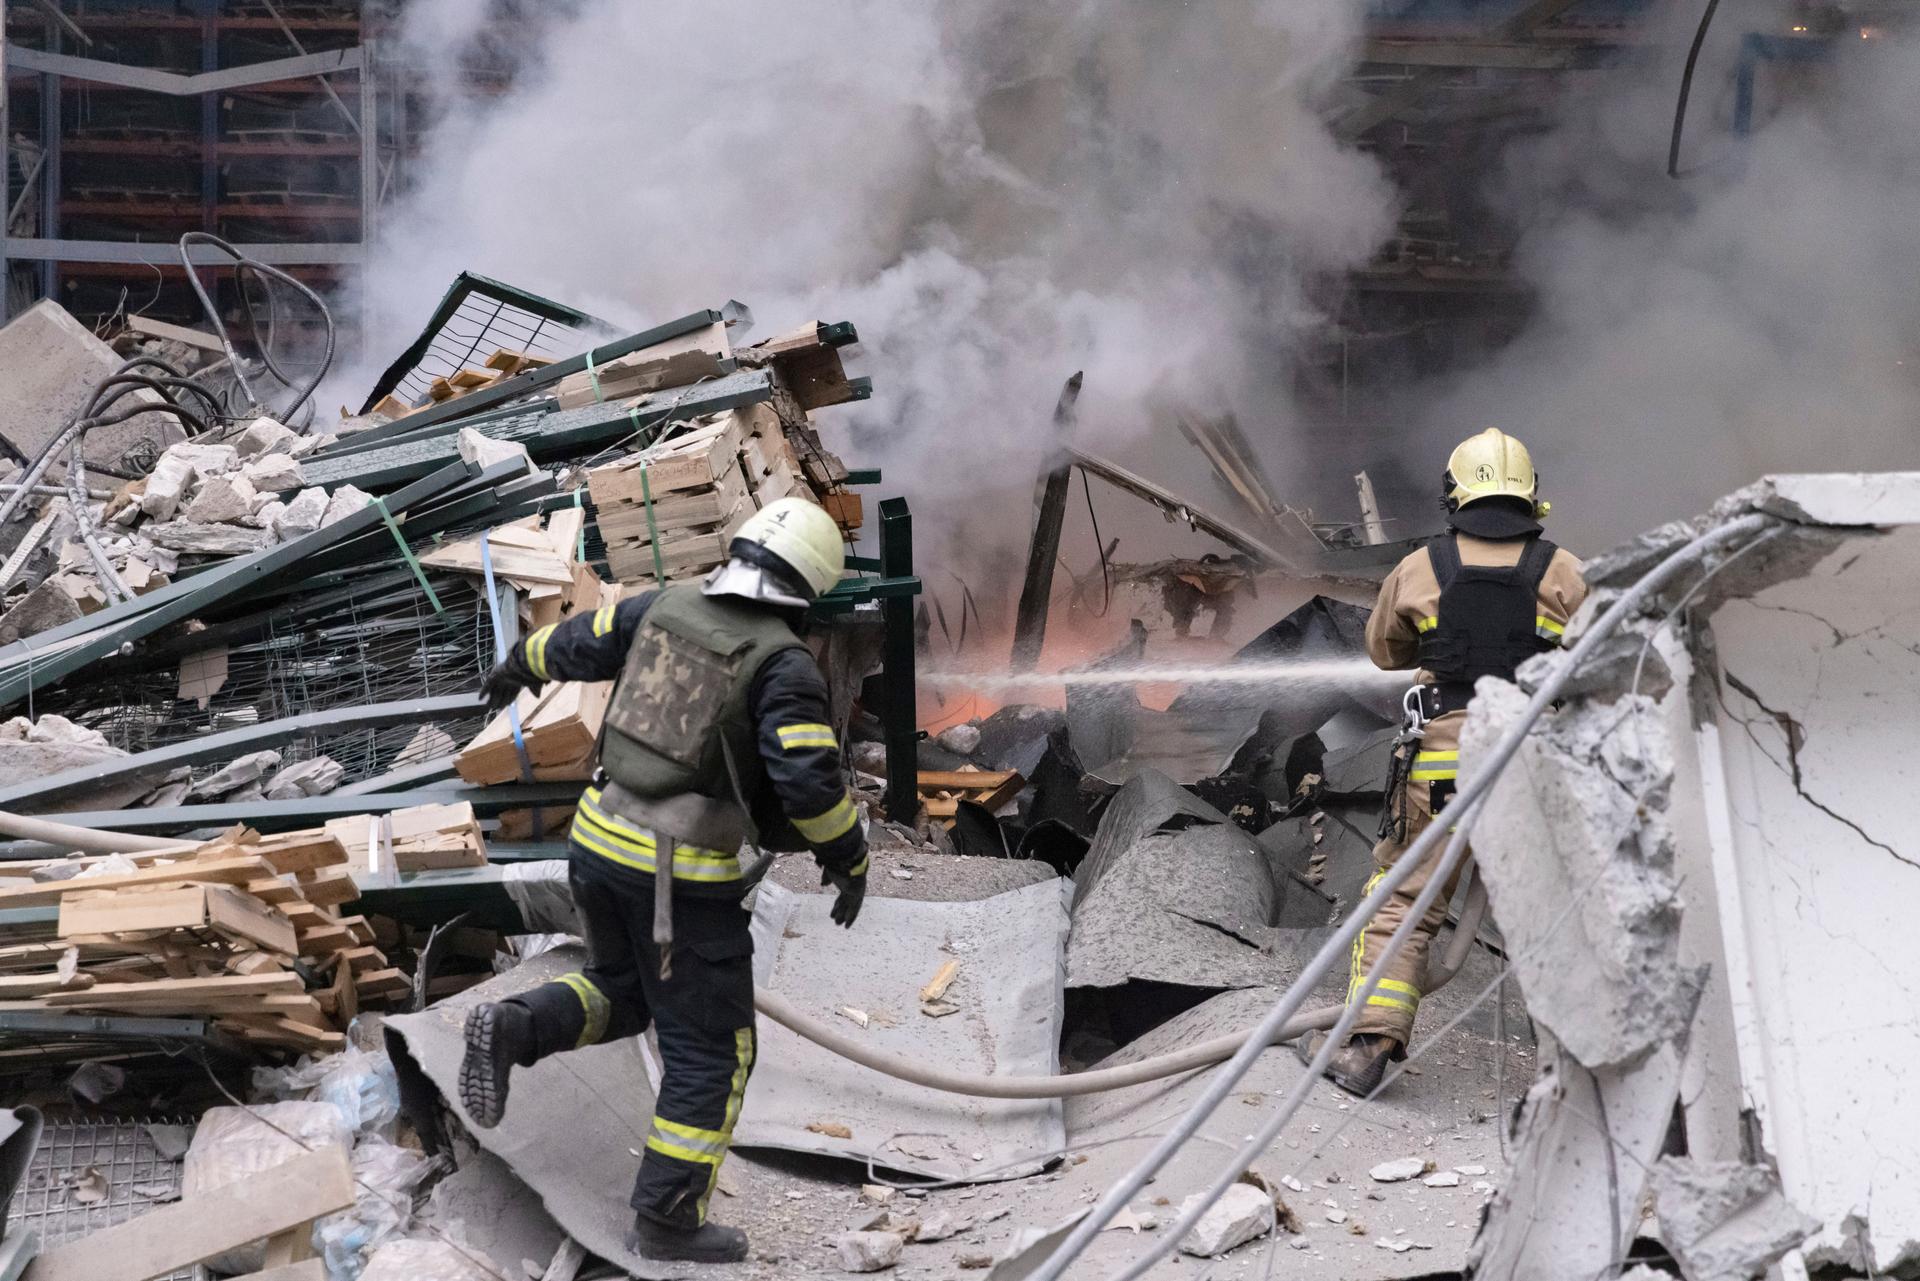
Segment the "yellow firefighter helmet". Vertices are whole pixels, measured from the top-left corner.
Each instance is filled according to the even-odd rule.
[[[1482,500],[1499,497],[1520,499],[1531,505],[1536,516],[1546,514],[1549,505],[1538,501],[1538,478],[1528,450],[1522,442],[1496,428],[1489,428],[1460,443],[1450,455],[1443,482],[1446,506],[1455,511]]]
[[[771,503],[754,514],[739,528],[730,546],[730,553],[738,558],[745,550],[751,558],[755,549],[763,549],[792,570],[815,597],[828,591],[840,580],[845,566],[845,539],[837,523],[819,504],[800,498],[782,498]]]

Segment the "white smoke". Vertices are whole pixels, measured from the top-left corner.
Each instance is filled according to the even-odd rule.
[[[1588,76],[1563,107],[1558,127],[1510,150],[1495,201],[1522,226],[1516,269],[1538,290],[1538,311],[1520,338],[1486,366],[1411,395],[1410,429],[1392,444],[1392,455],[1411,462],[1403,505],[1429,502],[1448,444],[1483,425],[1499,425],[1529,441],[1557,508],[1550,532],[1592,552],[1659,522],[1694,513],[1766,472],[1920,468],[1920,263],[1914,219],[1920,197],[1920,45],[1910,36],[1866,39],[1846,27],[1820,63],[1758,65],[1752,135],[1740,138],[1732,124],[1738,51],[1748,32],[1786,35],[1795,21],[1783,3],[1722,6],[1696,73],[1678,181],[1664,173],[1682,57],[1700,10],[1688,4],[1658,33],[1669,56],[1645,70]]]
[[[495,100],[461,89],[461,49],[502,32],[480,0],[430,0],[410,6],[403,44],[446,111],[366,278],[382,352],[402,347],[459,269],[500,277],[635,328],[737,296],[754,307],[761,335],[812,319],[855,321],[875,399],[821,416],[851,425],[835,442],[854,464],[879,463],[913,503],[922,547],[975,566],[1025,551],[1027,499],[1052,405],[1067,374],[1085,368],[1081,443],[1112,454],[1141,446],[1150,398],[1231,410],[1283,460],[1293,426],[1286,395],[1292,356],[1325,319],[1304,301],[1303,280],[1364,263],[1394,222],[1394,195],[1371,160],[1334,142],[1317,109],[1356,50],[1363,8],[1354,0],[1079,0],[1035,6],[1008,0],[715,4],[681,0],[585,0],[548,28],[511,92]],[[1191,454],[1177,437],[1156,457]]]

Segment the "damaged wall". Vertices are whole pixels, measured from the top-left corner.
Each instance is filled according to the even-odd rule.
[[[1562,706],[1527,740],[1475,829],[1475,844],[1532,1014],[1546,1031],[1541,1075],[1517,1123],[1523,1155],[1546,1174],[1504,1191],[1479,1245],[1488,1275],[1525,1277],[1545,1258],[1609,1266],[1637,1228],[1640,1188],[1651,1183],[1665,1236],[1692,1281],[1749,1275],[1789,1250],[1809,1231],[1803,1264],[1908,1276],[1920,1262],[1920,1185],[1911,1166],[1920,1126],[1902,1083],[1920,1057],[1915,998],[1901,960],[1920,864],[1900,806],[1911,789],[1913,724],[1920,660],[1910,603],[1920,588],[1920,474],[1774,478],[1732,497],[1698,523],[1665,527],[1588,567],[1597,592],[1569,639],[1668,550],[1718,522],[1758,510],[1783,519],[1756,540],[1669,585],[1605,648]],[[1517,688],[1483,683],[1462,748],[1468,773],[1525,705]],[[1677,1100],[1694,1166],[1653,1168]],[[1691,604],[1681,642],[1651,642],[1670,615]],[[1524,668],[1520,683],[1535,689],[1564,654]],[[1525,1227],[1554,1221],[1547,1240]]]

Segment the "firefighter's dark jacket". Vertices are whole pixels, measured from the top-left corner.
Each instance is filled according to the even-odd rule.
[[[761,845],[778,851],[810,848],[823,869],[843,874],[865,874],[866,842],[842,769],[839,748],[830,726],[828,691],[812,652],[800,646],[778,652],[765,661],[749,689],[748,706],[764,771],[764,786],[748,798]],[[531,681],[608,681],[618,677],[655,593],[649,592],[535,631],[510,653],[508,661],[516,675]],[[584,798],[574,829],[575,841],[623,862],[653,871],[650,853],[641,865],[622,854],[632,852],[617,816],[602,812],[598,780]],[[676,884],[702,880],[701,858],[682,850],[676,861]],[[714,864],[704,877],[723,884],[737,878],[737,871]]]

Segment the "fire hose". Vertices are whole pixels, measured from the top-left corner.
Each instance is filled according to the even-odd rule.
[[[756,986],[755,1007],[762,1014],[842,1058],[897,1079],[941,1091],[975,1097],[1009,1099],[1066,1098],[1116,1090],[1200,1069],[1233,1057],[1251,1037],[1247,1032],[1224,1034],[1174,1052],[1123,1065],[1070,1074],[1024,1077],[993,1076],[946,1071],[872,1048],[800,1011],[784,995]],[[1484,919],[1488,895],[1476,874],[1454,934],[1438,968],[1429,968],[1423,996],[1443,988],[1459,971]],[[1335,1005],[1302,1012],[1281,1026],[1269,1044],[1283,1043],[1311,1031],[1332,1028],[1345,1008]]]
[[[868,1046],[805,1013],[781,994],[756,986],[755,1007],[761,1014],[838,1056],[882,1074],[936,1090],[975,1097],[1010,1099],[1061,1098],[1111,1091],[1193,1071],[1231,1058],[1249,1039],[1246,1033],[1228,1033],[1171,1053],[1120,1066],[1078,1073],[1028,1077],[1005,1077],[947,1071]],[[0,834],[97,853],[146,851],[179,847],[179,840],[77,827],[51,820],[0,812]],[[1458,924],[1438,967],[1429,969],[1425,987],[1428,994],[1445,986],[1461,968],[1483,921],[1487,902],[1485,887],[1475,875]],[[1270,1040],[1275,1045],[1333,1025],[1344,1008],[1338,1005],[1307,1011],[1288,1021]]]

